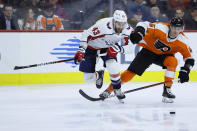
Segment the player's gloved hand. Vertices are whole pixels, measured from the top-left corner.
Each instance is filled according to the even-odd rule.
[[[178,76],[180,83],[188,82],[189,81],[189,77],[190,69],[189,69],[185,67],[181,67],[181,70],[179,72],[179,76]]]
[[[138,42],[142,40],[145,35],[145,31],[144,27],[140,26],[137,26],[135,30],[133,30],[135,31],[130,34],[130,39],[133,44],[137,44]]]
[[[75,55],[74,57],[74,61],[76,65],[77,64],[81,61],[82,61],[83,58],[85,53],[85,49],[81,46],[79,46],[78,50]]]
[[[109,57],[113,57],[112,58],[117,56],[118,52],[119,52],[123,53],[124,51],[124,50],[121,46],[116,43],[117,44],[115,44],[107,49],[107,54]]]

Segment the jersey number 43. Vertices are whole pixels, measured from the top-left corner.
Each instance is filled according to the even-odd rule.
[[[94,27],[92,30],[92,31],[94,35],[98,35],[100,32],[98,28],[99,27]]]

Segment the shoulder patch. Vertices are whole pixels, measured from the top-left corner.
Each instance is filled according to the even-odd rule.
[[[185,34],[181,32],[179,35],[179,36],[178,40],[188,45],[189,45],[189,41],[187,36],[185,36]]]
[[[169,29],[168,24],[162,23],[156,23],[155,25],[155,29],[157,29],[165,33],[168,33]]]

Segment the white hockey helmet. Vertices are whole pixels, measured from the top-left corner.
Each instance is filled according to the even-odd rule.
[[[127,22],[127,17],[126,13],[122,10],[115,10],[114,15],[113,13],[113,17],[114,21],[123,22]]]

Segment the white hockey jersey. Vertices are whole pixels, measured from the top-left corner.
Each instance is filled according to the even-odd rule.
[[[87,30],[84,30],[83,34],[82,32],[81,44],[84,48],[88,47],[93,49],[97,49],[108,48],[116,43],[118,43],[122,45],[132,45],[130,39],[129,41],[129,36],[130,34],[133,30],[134,29],[127,24],[126,23],[125,27],[120,34],[116,33],[113,26],[113,21],[112,23],[113,18],[111,17],[107,18],[104,18],[98,21],[92,26]],[[129,49],[124,49],[126,54],[128,50],[128,53],[131,52]]]

